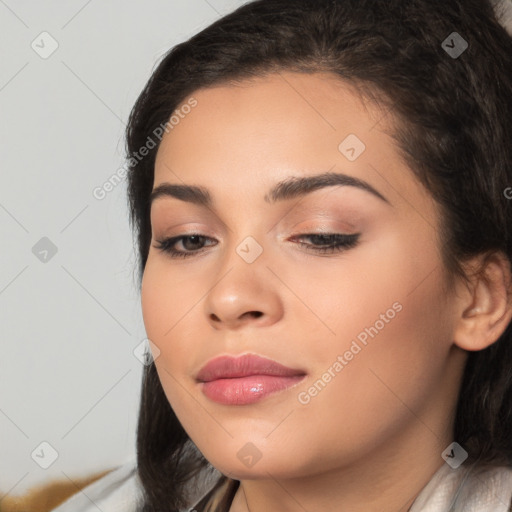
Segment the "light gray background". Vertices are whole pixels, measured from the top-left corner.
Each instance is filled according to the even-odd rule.
[[[124,147],[123,132],[128,113],[159,59],[167,50],[241,4],[242,0],[157,0],[132,2],[88,0],[29,2],[25,0],[0,0],[0,245],[0,494],[21,494],[34,485],[54,479],[74,479],[111,468],[135,457],[135,435],[143,364],[132,353],[146,337],[135,282],[135,248],[129,228],[124,181],[100,201],[93,196],[93,189],[101,186],[123,165]],[[45,236],[57,247],[57,253],[43,263],[31,249]],[[45,60],[31,47],[32,41],[48,51],[50,42],[39,35],[46,30],[58,43],[58,49]],[[54,451],[42,442],[49,443],[59,456],[46,470],[40,467],[51,463]]]
[[[232,0],[75,1],[52,1],[0,0],[0,342],[0,494],[18,495],[35,485],[53,479],[76,478],[119,465],[135,456],[135,434],[143,365],[132,352],[146,338],[136,284],[134,244],[128,221],[125,180],[100,201],[92,193],[124,164],[124,127],[130,110],[156,63],[169,48],[184,40],[244,2]],[[31,250],[42,237],[48,237],[57,248],[57,253],[42,263]],[[39,36],[45,30],[59,43],[56,51],[44,60],[32,49],[31,42],[50,48]],[[51,459],[53,451],[40,443],[47,441],[58,453],[58,458],[45,470],[32,457],[45,466]]]

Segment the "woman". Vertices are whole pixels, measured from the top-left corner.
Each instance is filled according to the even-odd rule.
[[[504,5],[493,6],[488,0],[390,0],[258,0],[239,8],[172,50],[160,63],[134,106],[127,131],[129,201],[139,248],[142,310],[154,360],[145,368],[137,441],[137,467],[123,466],[87,489],[87,499],[76,496],[57,510],[223,511],[242,512],[322,510],[395,512],[512,511],[512,123],[512,39],[503,26]]]

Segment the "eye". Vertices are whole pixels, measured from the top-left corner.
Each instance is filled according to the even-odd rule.
[[[188,257],[200,251],[184,252],[175,248],[176,242],[182,242],[183,247],[187,249],[186,245],[189,245],[188,250],[192,245],[192,249],[197,248],[197,245],[202,245],[203,241],[209,238],[199,234],[192,234],[188,235],[183,235],[155,241],[159,244],[154,246],[154,247],[168,254],[172,257]],[[191,244],[187,244],[186,241],[191,241]]]
[[[310,239],[313,243],[298,242],[299,245],[309,251],[322,254],[337,253],[355,247],[359,241],[360,234],[311,233],[294,237],[293,239]],[[173,237],[155,241],[159,244],[153,247],[168,254],[173,258],[184,258],[192,256],[200,252],[206,240],[214,240],[200,234],[192,234]],[[184,250],[180,250],[176,248],[177,243],[181,243]]]
[[[301,235],[294,238],[297,239],[308,238],[317,243],[310,244],[299,242],[299,245],[305,247],[307,250],[323,254],[340,252],[352,248],[356,246],[359,240],[360,234],[339,234],[322,233],[318,234],[309,234]]]

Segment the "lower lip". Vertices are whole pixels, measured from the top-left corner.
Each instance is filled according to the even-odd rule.
[[[293,386],[305,378],[305,375],[287,377],[264,375],[253,375],[244,377],[219,379],[207,382],[200,383],[202,392],[210,399],[218,403],[228,405],[244,405],[253,403],[261,400],[267,396],[274,393]]]

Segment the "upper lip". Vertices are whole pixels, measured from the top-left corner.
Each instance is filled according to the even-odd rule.
[[[214,358],[207,362],[201,369],[195,378],[201,382],[206,382],[223,378],[230,378],[243,377],[253,375],[268,375],[288,377],[307,374],[303,370],[290,368],[280,364],[270,359],[253,354],[246,354],[236,357],[225,355]]]

